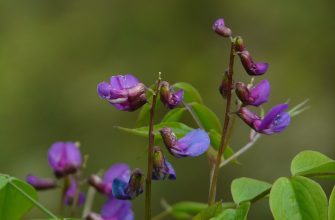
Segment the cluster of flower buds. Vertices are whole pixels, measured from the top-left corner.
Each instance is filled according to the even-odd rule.
[[[230,89],[234,88],[237,96],[241,104],[236,114],[248,125],[257,132],[264,134],[274,134],[282,131],[290,124],[290,115],[286,111],[289,105],[285,104],[281,104],[274,107],[262,118],[248,109],[247,106],[254,106],[258,107],[268,101],[270,94],[270,84],[268,80],[263,80],[253,87],[245,84],[242,82],[233,83],[233,85],[229,85],[228,74],[226,72],[220,87],[220,92],[223,97],[226,97]],[[229,36],[231,38],[233,47],[233,52],[238,55],[245,70],[249,75],[254,76],[263,75],[268,69],[268,63],[262,62],[254,62],[248,50],[247,52],[243,39],[239,36],[234,38],[231,36],[231,32],[229,28],[229,35],[223,34],[228,32],[222,17],[214,22],[213,26],[213,30],[220,35],[225,37]]]
[[[65,180],[64,188],[65,190],[64,200],[64,204],[71,205],[75,202],[77,206],[78,205],[82,205],[84,203],[85,197],[83,193],[79,192],[78,182],[75,177],[76,173],[79,171],[82,166],[83,162],[81,154],[79,148],[78,144],[74,142],[55,142],[50,148],[48,152],[48,158],[49,164],[53,171],[55,176],[57,179],[64,178]],[[56,179],[48,178],[40,178],[31,174],[26,177],[26,181],[33,186],[36,190],[44,190],[53,189],[57,187],[57,183]]]

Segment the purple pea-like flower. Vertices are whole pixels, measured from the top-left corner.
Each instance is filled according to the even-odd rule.
[[[57,185],[55,180],[51,178],[40,178],[34,175],[28,175],[26,178],[27,183],[28,183],[33,186],[36,190],[46,190],[55,188]]]
[[[139,169],[134,169],[132,172],[128,181],[124,181],[124,179],[120,178],[115,178],[112,185],[112,193],[115,198],[122,200],[131,200],[133,199],[142,193],[143,193],[143,183],[144,179],[143,174]]]
[[[168,82],[164,81],[162,82],[161,83],[160,94],[160,98],[162,102],[167,108],[172,109],[174,108],[182,102],[184,94],[184,91],[181,89],[176,92],[173,91]]]
[[[129,201],[122,200],[118,200],[114,198],[109,198],[102,208],[100,214],[92,213],[91,213],[85,218],[88,220],[134,220],[134,214],[131,207],[131,202]]]
[[[258,116],[249,110],[247,108],[243,107],[237,113],[240,118],[253,129],[258,132],[264,134],[270,135],[271,134],[282,132],[290,123],[290,116],[288,112],[286,112],[288,105],[286,104],[279,104],[271,109],[265,116],[262,120],[259,116]]]
[[[171,128],[166,127],[162,129],[161,128],[160,132],[164,142],[166,146],[170,153],[176,157],[195,157],[200,155],[204,153],[208,148],[210,144],[210,140],[208,135],[204,130],[200,129],[196,129],[192,131],[187,134],[182,138],[178,140],[177,139]]]
[[[107,101],[118,109],[124,111],[134,111],[141,107],[147,102],[146,91],[147,89],[145,85],[139,82],[137,78],[130,74],[125,75],[121,75],[111,76],[110,83],[104,82],[99,83],[97,87],[97,91],[99,96]]]
[[[82,165],[82,157],[79,149],[76,143],[72,142],[57,142],[53,144],[52,145],[48,152],[48,158],[49,164],[54,171],[55,175],[59,178],[76,172]]]
[[[69,206],[73,205],[74,201],[75,202],[77,203],[74,205],[78,206],[83,205],[85,201],[85,195],[81,192],[79,192],[79,190],[77,182],[74,178],[70,178],[70,185],[65,194],[64,203],[65,204]],[[77,197],[79,198],[76,198]]]
[[[253,87],[249,89],[244,83],[240,82],[236,83],[235,88],[236,86],[236,93],[239,98],[244,105],[260,106],[262,104],[268,101],[270,93],[270,84],[268,80],[262,80],[260,83]]]
[[[233,34],[232,33],[231,29],[225,26],[225,23],[223,18],[221,18],[217,19],[213,24],[212,27],[213,31],[214,31],[218,34],[223,37],[229,37]]]
[[[163,180],[167,178],[171,180],[175,180],[176,179],[176,175],[175,171],[172,166],[171,163],[168,162],[163,154],[162,150],[158,147],[154,147],[153,154],[153,166],[152,179],[155,180]]]
[[[112,186],[113,182],[116,178],[121,180],[124,182],[128,182],[130,178],[131,171],[128,165],[123,163],[119,163],[112,165],[105,173],[103,179],[96,175],[93,175],[89,178],[88,183],[92,186],[99,192],[107,196],[111,197],[113,196],[112,191]]]

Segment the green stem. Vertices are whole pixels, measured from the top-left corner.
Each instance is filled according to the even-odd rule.
[[[25,192],[19,187],[10,180],[9,183],[22,194],[28,199],[37,207],[43,212],[53,219],[57,219],[59,218],[55,215],[45,207]]]
[[[155,109],[157,101],[157,99],[160,87],[161,77],[161,73],[159,73],[159,77],[156,84],[155,94],[153,95],[153,99],[150,110],[149,132],[148,134],[149,138],[148,151],[147,174],[146,176],[145,197],[145,220],[150,220],[151,218],[151,180],[153,165],[153,151],[155,134],[154,133],[154,121]]]
[[[90,186],[88,190],[86,199],[83,211],[82,217],[83,219],[88,215],[91,210],[93,203],[96,191],[94,188],[95,187]]]
[[[233,86],[233,74],[234,56],[235,58],[234,49],[234,42],[232,42],[231,45],[230,56],[229,60],[228,77],[227,100],[226,105],[224,123],[222,133],[219,150],[217,156],[214,167],[213,174],[211,177],[209,193],[208,201],[208,205],[210,205],[214,204],[216,195],[216,189],[219,173],[219,167],[221,163],[221,159],[224,151],[227,146],[228,142],[229,127],[230,117],[229,113],[230,115],[231,104],[232,94],[231,90]]]

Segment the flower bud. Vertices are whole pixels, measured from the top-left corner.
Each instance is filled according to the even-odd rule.
[[[221,84],[219,88],[219,91],[223,98],[226,98],[228,93],[231,92],[232,87],[231,89],[229,83],[228,71],[225,71]]]
[[[250,54],[247,50],[245,50],[241,52],[240,51],[239,56],[241,61],[244,68],[248,74],[252,76],[256,76],[264,74],[267,70],[269,65],[267,64],[269,63],[259,62],[254,62]]]
[[[171,91],[171,88],[168,82],[164,81],[162,83],[161,81],[160,94],[160,98],[163,104],[170,109],[172,109],[176,107],[183,99],[184,92],[183,90],[179,90],[176,92]]]
[[[214,31],[218,34],[224,37],[230,37],[232,34],[232,30],[231,32],[230,28],[226,27],[224,21],[224,19],[222,18],[217,19],[213,24],[212,27],[213,31]]]
[[[249,90],[246,85],[242,82],[237,82],[235,85],[235,90],[236,94],[242,103],[245,104],[250,102],[250,94]]]
[[[111,183],[107,183],[102,180],[98,175],[91,175],[88,180],[88,183],[92,186],[99,192],[103,194],[108,195],[112,192],[112,187]]]
[[[255,86],[249,89],[247,86],[242,83],[241,82],[236,84],[236,93],[239,98],[244,105],[260,106],[262,104],[268,101],[270,94],[270,84],[268,80],[263,80]]]
[[[147,102],[146,91],[147,90],[144,84],[140,83],[139,80],[132,75],[128,74],[123,76],[124,75],[111,76],[110,83],[104,82],[99,83],[97,89],[98,94],[102,99],[106,99],[107,101],[118,109],[124,111],[134,111],[141,107]]]
[[[53,144],[52,145],[48,152],[48,160],[51,167],[53,169],[56,176],[58,178],[77,172],[77,170],[81,168],[82,164],[82,157],[79,149],[76,143],[72,142],[57,142]]]
[[[167,177],[172,180],[174,180],[176,179],[176,175],[174,170],[172,166],[165,158],[163,154],[163,153],[159,147],[154,147],[153,156],[153,166],[152,179],[157,180],[163,180]]]
[[[36,176],[32,175],[28,175],[26,178],[27,183],[28,183],[33,186],[36,190],[46,190],[55,188],[57,185],[55,180],[50,178],[40,178]]]
[[[238,110],[237,114],[245,123],[251,127],[251,128],[256,130],[257,126],[261,123],[261,118],[254,113],[250,111],[250,110],[245,107],[243,107]]]
[[[244,43],[244,42],[241,36],[237,36],[236,38],[235,36],[234,43],[234,48],[236,52],[242,52],[242,51],[246,50]]]
[[[134,171],[132,172],[129,180],[128,183],[123,181],[123,180],[116,178],[114,180],[112,186],[112,192],[114,197],[121,200],[130,200],[134,198],[143,192],[143,180],[144,182],[143,173],[138,169],[134,169]]]

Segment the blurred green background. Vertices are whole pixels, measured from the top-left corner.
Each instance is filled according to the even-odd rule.
[[[163,78],[171,82],[185,81],[194,85],[202,94],[206,104],[223,118],[224,103],[217,90],[222,74],[228,63],[229,42],[213,33],[211,29],[212,21],[223,16],[234,34],[243,36],[247,47],[256,60],[263,60],[270,63],[270,69],[265,76],[272,84],[271,102],[265,105],[266,109],[289,98],[293,106],[309,97],[312,108],[294,119],[290,127],[282,134],[262,138],[254,148],[240,158],[241,166],[229,165],[222,169],[218,192],[219,197],[227,201],[231,199],[229,189],[232,179],[242,176],[252,177],[271,182],[278,177],[289,174],[289,162],[302,149],[318,150],[334,158],[334,111],[335,103],[334,74],[335,64],[333,60],[335,32],[334,2],[329,0],[271,1],[262,0],[246,1],[193,1],[189,0],[149,1],[106,1],[33,0],[29,1],[1,0],[0,8],[0,172],[23,178],[29,173],[45,176],[53,175],[47,164],[47,151],[51,143],[60,140],[80,141],[82,152],[89,155],[89,165],[85,172],[86,176],[116,162],[127,162],[133,167],[145,168],[146,139],[131,136],[114,129],[115,124],[133,128],[137,113],[119,112],[96,95],[96,84],[108,79],[111,74],[132,73],[147,85],[151,85],[160,70],[163,74]],[[209,171],[205,156],[187,159],[175,159],[168,156],[175,167],[178,181],[155,182],[153,186],[153,210],[155,214],[161,211],[160,199],[164,197],[170,204],[182,200],[207,201]],[[248,219],[272,219],[266,199],[253,204]],[[231,147],[237,149],[248,140],[248,127],[238,120]],[[41,201],[56,212],[59,198],[56,192],[40,193]],[[144,195],[132,202],[138,220],[143,218]],[[238,61],[236,65],[236,77],[241,80],[249,80]],[[45,217],[37,209],[27,217]],[[103,199],[99,196],[94,210],[98,211]]]

